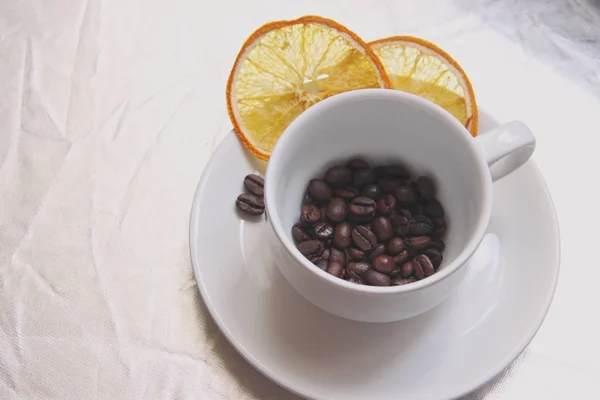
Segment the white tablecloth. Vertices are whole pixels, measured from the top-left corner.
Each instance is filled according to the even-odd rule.
[[[245,38],[264,22],[315,13],[339,20],[368,40],[395,34],[414,34],[436,42],[456,58],[469,73],[481,105],[502,120],[522,119],[539,138],[535,159],[546,179],[556,205],[562,236],[562,270],[554,303],[544,325],[527,350],[505,373],[466,399],[599,399],[600,353],[600,266],[597,258],[599,217],[600,5],[597,0],[530,1],[508,0],[498,1],[446,0],[417,2],[384,0],[223,1],[181,0],[2,0],[0,8],[0,399],[297,399],[251,368],[226,342],[202,305],[191,269],[188,245],[188,220],[192,196],[204,165],[230,126],[224,103],[224,86],[233,60]]]

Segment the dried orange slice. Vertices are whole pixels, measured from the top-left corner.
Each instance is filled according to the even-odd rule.
[[[466,74],[456,61],[445,52],[430,42],[418,38],[407,36],[397,36],[371,42],[370,46],[381,61],[385,68],[392,83],[392,88],[416,94],[429,100],[444,108],[457,118],[470,131],[473,136],[477,136],[478,122],[478,111],[472,86]]]
[[[368,45],[353,32],[332,20],[316,16],[306,16],[295,20],[271,22],[261,27],[246,40],[236,59],[228,80],[226,92],[228,112],[237,134],[248,149],[260,159],[267,160],[277,140],[284,130],[298,115],[317,102],[341,92],[364,88],[387,88],[392,87],[383,66]]]

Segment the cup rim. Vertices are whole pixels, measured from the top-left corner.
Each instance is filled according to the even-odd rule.
[[[297,117],[284,131],[275,145],[268,163],[265,178],[265,191],[264,196],[268,220],[274,231],[277,238],[289,254],[300,264],[321,279],[333,286],[352,292],[379,295],[389,295],[417,291],[435,285],[453,274],[467,263],[482,241],[488,226],[492,209],[492,182],[490,172],[482,150],[466,128],[450,113],[436,104],[416,95],[410,93],[389,89],[360,89],[335,95],[312,106]],[[382,286],[358,285],[336,277],[319,268],[302,255],[284,229],[278,210],[268,205],[275,204],[276,188],[268,183],[275,180],[271,177],[278,174],[277,170],[282,158],[282,151],[287,149],[294,141],[296,135],[302,132],[304,122],[328,112],[338,106],[359,101],[363,102],[370,100],[410,103],[414,106],[435,114],[450,128],[460,132],[459,138],[478,161],[478,174],[482,182],[483,202],[476,227],[467,244],[449,265],[430,276],[410,284],[398,286]]]

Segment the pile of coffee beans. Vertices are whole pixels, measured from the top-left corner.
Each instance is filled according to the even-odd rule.
[[[251,215],[260,215],[264,213],[265,209],[265,205],[263,197],[264,195],[264,180],[261,176],[254,174],[248,174],[244,180],[244,185],[247,191],[247,192],[239,195],[236,200],[236,206],[243,213]]]
[[[407,168],[399,164],[389,164],[372,167],[363,159],[353,158],[344,165],[335,165],[327,170],[322,179],[313,179],[309,182],[302,204],[300,219],[292,228],[292,235],[300,252],[314,264],[332,275],[356,284],[378,286],[405,285],[435,274],[442,262],[445,245],[442,240],[447,228],[444,209],[436,197],[436,186],[430,177],[420,176],[412,180]]]

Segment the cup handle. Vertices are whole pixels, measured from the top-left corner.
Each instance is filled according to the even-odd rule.
[[[475,139],[483,151],[484,155],[489,167],[492,180],[495,181],[509,174],[524,164],[531,157],[536,145],[536,140],[529,128],[523,123],[519,121],[512,121],[498,127],[480,134]]]

